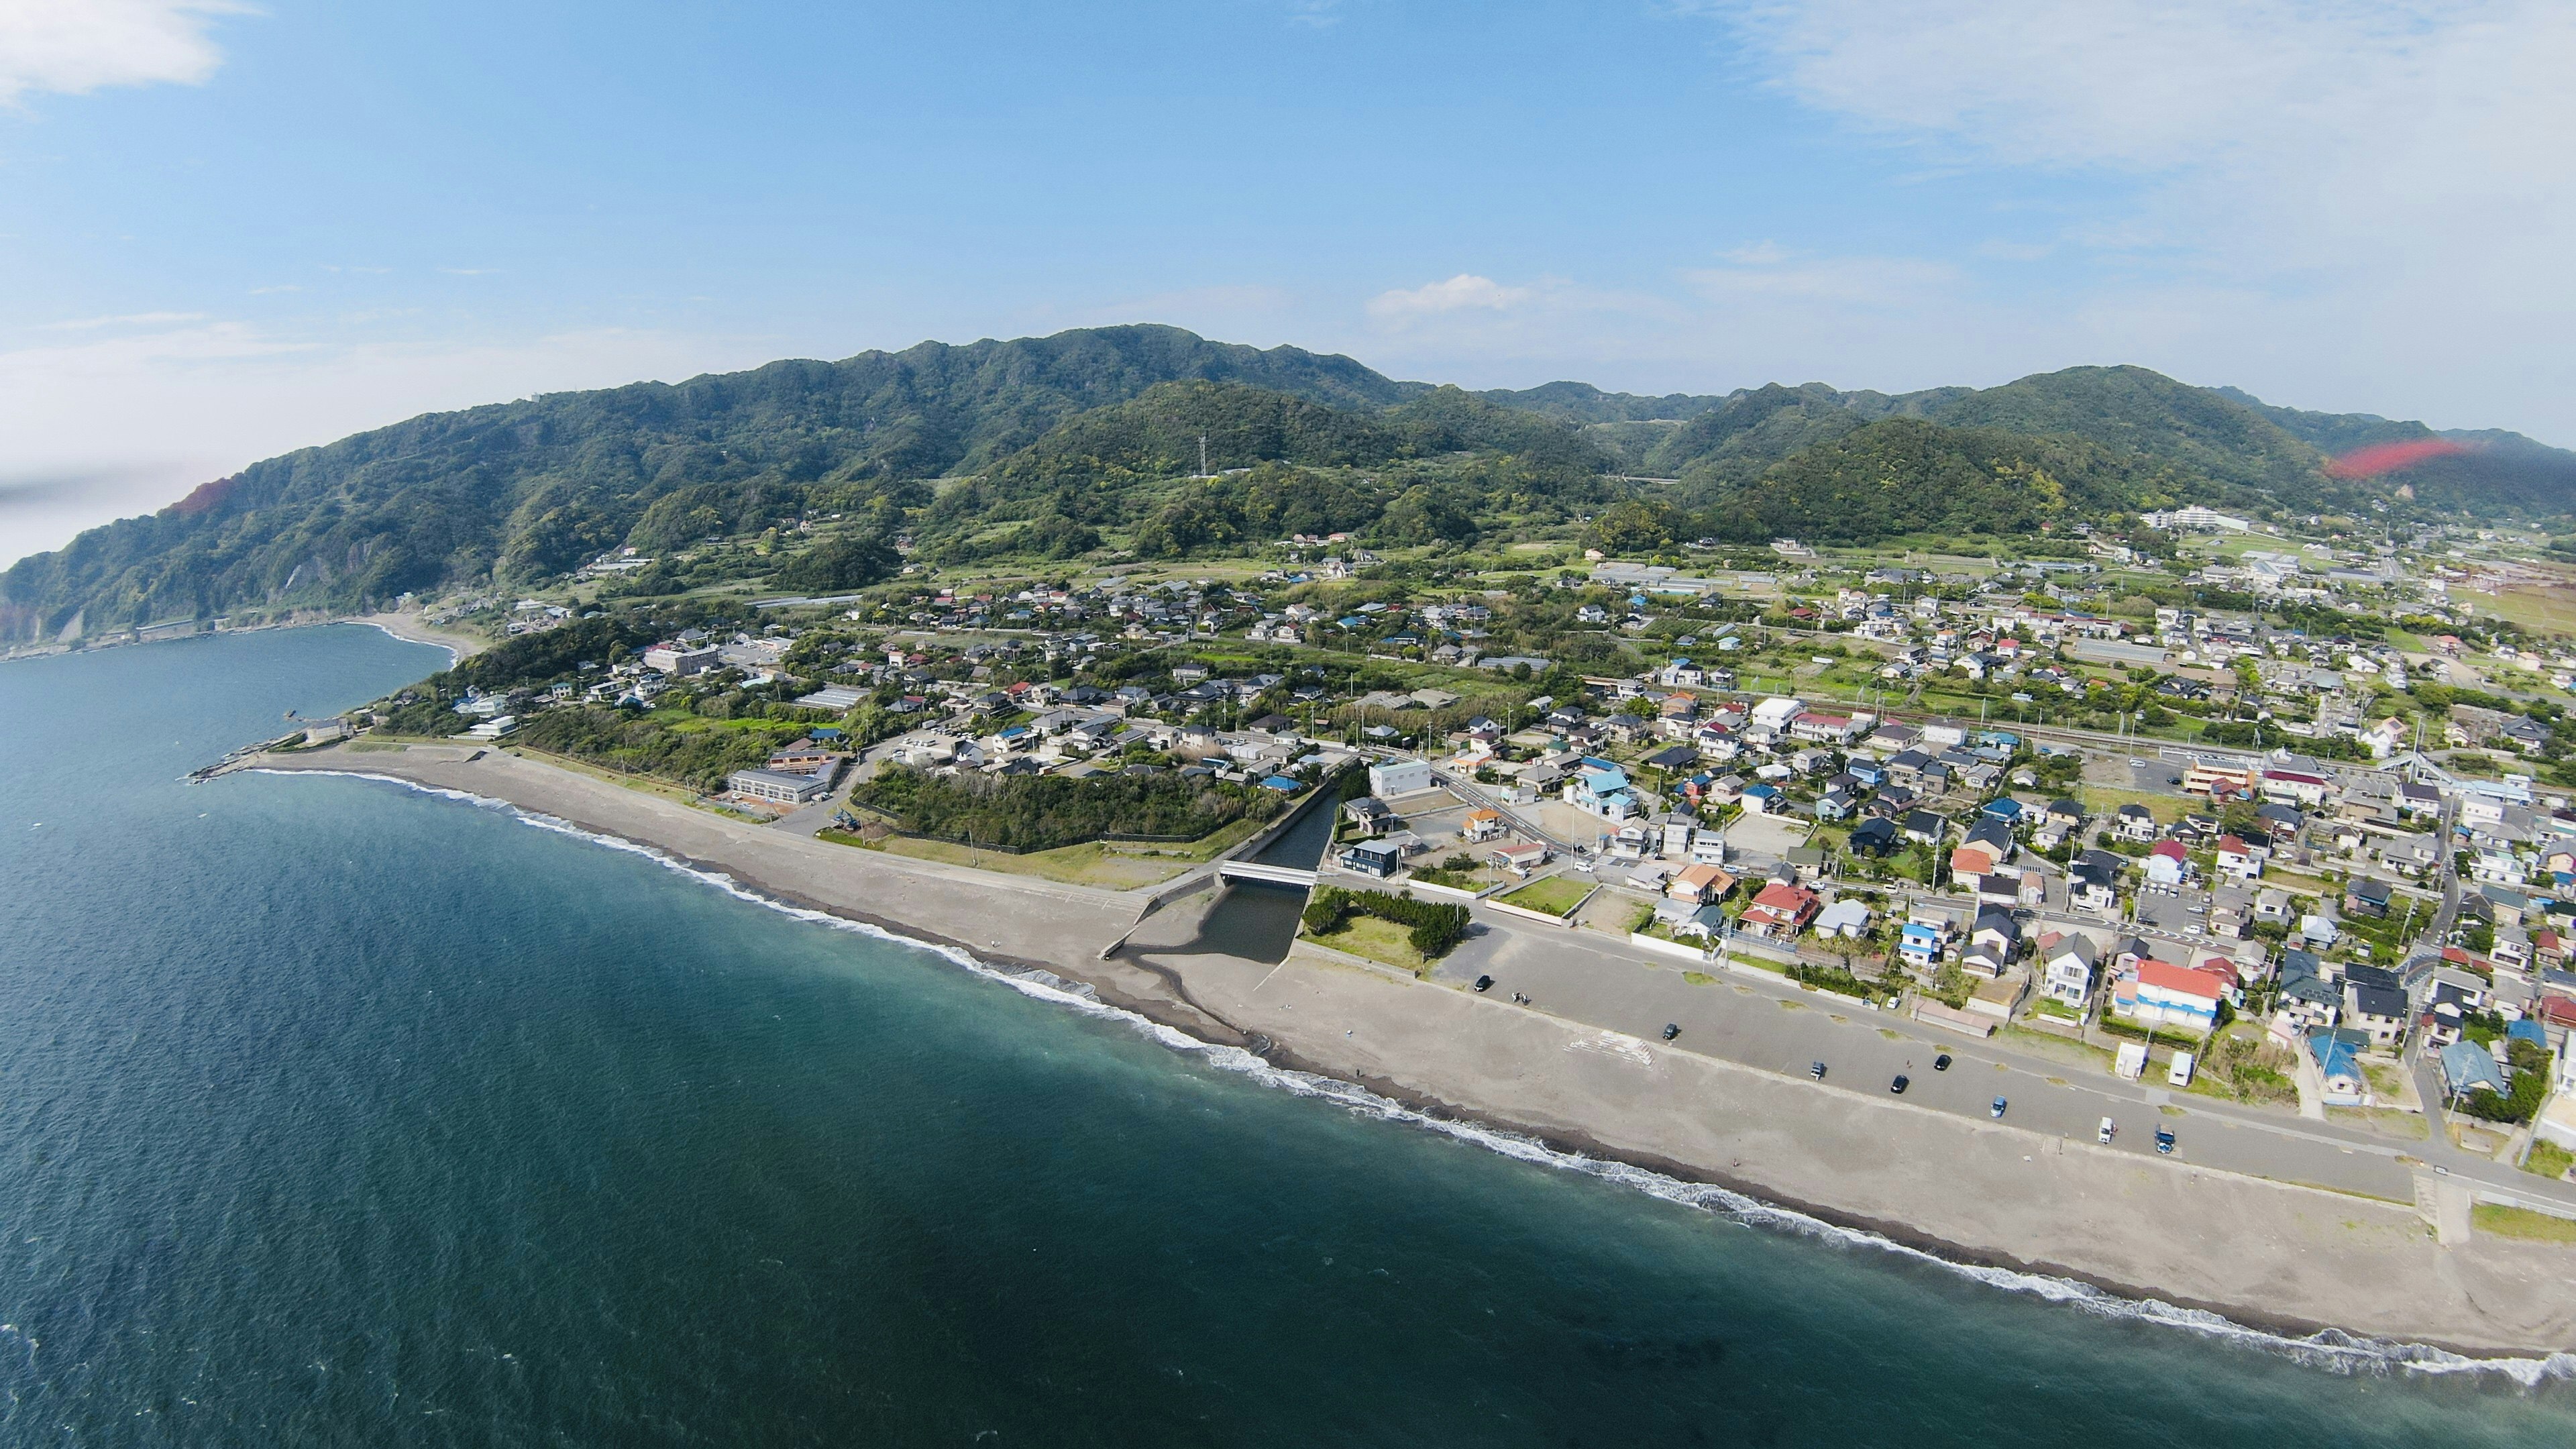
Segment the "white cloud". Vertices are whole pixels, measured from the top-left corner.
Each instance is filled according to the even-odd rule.
[[[0,0],[0,104],[37,92],[80,94],[106,87],[158,84],[201,84],[213,74],[223,56],[207,32],[215,16],[241,13],[247,8],[227,0]]]
[[[2563,261],[2576,240],[2576,14],[2563,0],[2138,0],[2090,5],[2043,0],[1711,0],[1691,8],[1722,17],[1764,81],[1870,138],[1913,151],[1939,167],[1982,166],[2087,181],[2057,232],[1979,249],[1991,260],[2021,260],[2048,243],[2076,249],[2053,263],[2093,269],[2066,310],[2108,328],[2154,316],[2132,350],[2163,341],[2175,350],[2151,363],[2298,393],[2306,404],[2474,414],[2576,440],[2576,371],[2556,341],[2576,319]],[[2172,313],[2182,298],[2224,299],[2231,312],[2191,319]],[[2131,346],[2115,329],[2101,335],[2114,352]]]
[[[1383,319],[1442,314],[1470,309],[1503,311],[1528,300],[1532,294],[1529,288],[1504,286],[1487,277],[1465,273],[1409,290],[1389,290],[1371,299],[1366,307],[1371,316]]]

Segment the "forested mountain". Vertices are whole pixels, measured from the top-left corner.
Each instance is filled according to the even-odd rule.
[[[1488,389],[1476,395],[1497,406],[1538,414],[1565,422],[1584,424],[1650,421],[1684,421],[1727,403],[1727,396],[1672,394],[1657,397],[1607,392],[1582,382],[1558,381],[1523,390]]]
[[[1033,442],[1067,416],[1132,399],[1157,383],[1186,379],[1242,383],[1350,409],[1379,409],[1428,390],[1388,379],[1345,357],[1214,343],[1173,327],[1133,326],[863,354],[840,362],[780,361],[748,372],[535,398],[418,418],[255,464],[157,513],[88,531],[63,550],[22,560],[0,576],[0,640],[207,615],[290,600],[347,605],[479,576],[542,578],[630,540],[653,551],[710,533],[753,531],[812,506],[857,506],[892,485],[980,468]]]
[[[2223,387],[2213,391],[2265,417],[2286,432],[2329,454],[2341,456],[2390,445],[2414,445],[2395,456],[2405,459],[2402,472],[2390,472],[2391,486],[2403,486],[2415,500],[2431,507],[2475,511],[2508,510],[2537,515],[2564,514],[2576,505],[2576,453],[2544,445],[2522,434],[2504,430],[2434,430],[2419,421],[2395,421],[2369,414],[2325,414],[2269,405],[2238,389]],[[2439,451],[2419,445],[2454,444],[2455,450]],[[2362,459],[2364,469],[2377,465]]]
[[[108,525],[0,573],[0,640],[74,636],[152,622],[298,604],[346,607],[456,585],[537,583],[616,547],[691,557],[710,539],[765,540],[726,567],[770,570],[780,587],[840,588],[886,575],[901,535],[933,563],[1008,555],[1067,560],[1110,549],[1167,557],[1242,547],[1297,533],[1349,532],[1391,544],[1466,539],[1497,528],[1553,527],[1600,512],[1605,534],[1786,534],[1850,542],[1914,530],[2015,533],[2091,512],[2197,500],[2259,513],[2389,505],[2562,517],[2576,511],[2576,456],[2513,434],[2437,434],[2417,423],[2299,412],[2131,367],[2078,367],[1993,387],[1896,394],[1776,384],[1722,396],[1613,394],[1571,381],[1486,394],[1391,379],[1345,357],[1214,343],[1172,327],[1130,326],[770,365],[743,373],[538,397],[408,421],[252,465],[153,515]],[[665,568],[637,584],[676,589],[686,580]],[[800,547],[796,523],[837,519]]]

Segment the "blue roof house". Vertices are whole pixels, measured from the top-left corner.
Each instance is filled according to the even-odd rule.
[[[2485,1090],[2501,1094],[2507,1091],[2504,1075],[2487,1048],[2474,1042],[2462,1041],[2444,1047],[2438,1056],[2446,1091],[2454,1100],[2473,1090]]]

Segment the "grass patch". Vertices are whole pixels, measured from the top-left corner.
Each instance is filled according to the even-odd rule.
[[[1342,928],[1328,935],[1309,937],[1319,944],[1420,975],[1431,963],[1410,945],[1409,927],[1375,917],[1354,914]]]
[[[868,841],[851,832],[825,828],[816,838],[837,844],[913,858],[1064,883],[1119,889],[1158,883],[1177,875],[1185,868],[1182,864],[1136,858],[1112,851],[1098,841],[1024,855],[979,851],[957,843],[890,835],[881,841]]]
[[[2502,1238],[2576,1245],[2576,1221],[2527,1209],[2493,1204],[2476,1204],[2471,1211],[2474,1230]]]
[[[2367,1127],[2379,1135],[2409,1141],[2426,1140],[2430,1134],[2429,1124],[2422,1115],[2391,1108],[2362,1108],[2327,1106],[2326,1111],[2328,1121]]]
[[[1568,916],[1594,888],[1591,884],[1566,876],[1551,876],[1533,882],[1497,898],[1503,903],[1561,918]]]
[[[2160,1115],[2171,1117],[2183,1117],[2188,1115],[2187,1111],[2183,1108],[2169,1104],[2163,1104],[2158,1107]]]
[[[2576,1154],[2557,1144],[2543,1140],[2537,1140],[2532,1143],[2530,1150],[2521,1166],[2523,1171],[2553,1180],[2563,1177],[2571,1166],[2576,1166]]]
[[[1714,984],[1715,978],[1707,973],[1696,971],[1686,971],[1681,974],[1686,983],[1697,986],[1704,986]]]
[[[1777,1003],[1783,1010],[1795,1011],[1803,1009],[1802,1003],[1787,999],[1781,999]]]
[[[2159,825],[2169,825],[2183,817],[2195,802],[2184,797],[2155,794],[2141,794],[2117,787],[2094,784],[2079,785],[2076,797],[2088,811],[2087,839],[2093,829],[2108,822],[2122,804],[2137,803],[2147,807]],[[2140,756],[2153,762],[2152,755]]]
[[[1880,1028],[1877,1033],[1887,1040],[1901,1040],[1903,1034],[1893,1029]]]

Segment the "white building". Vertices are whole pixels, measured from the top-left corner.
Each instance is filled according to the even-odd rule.
[[[1432,767],[1427,761],[1418,758],[1371,764],[1369,768],[1370,794],[1382,799],[1432,789],[1435,783]]]

